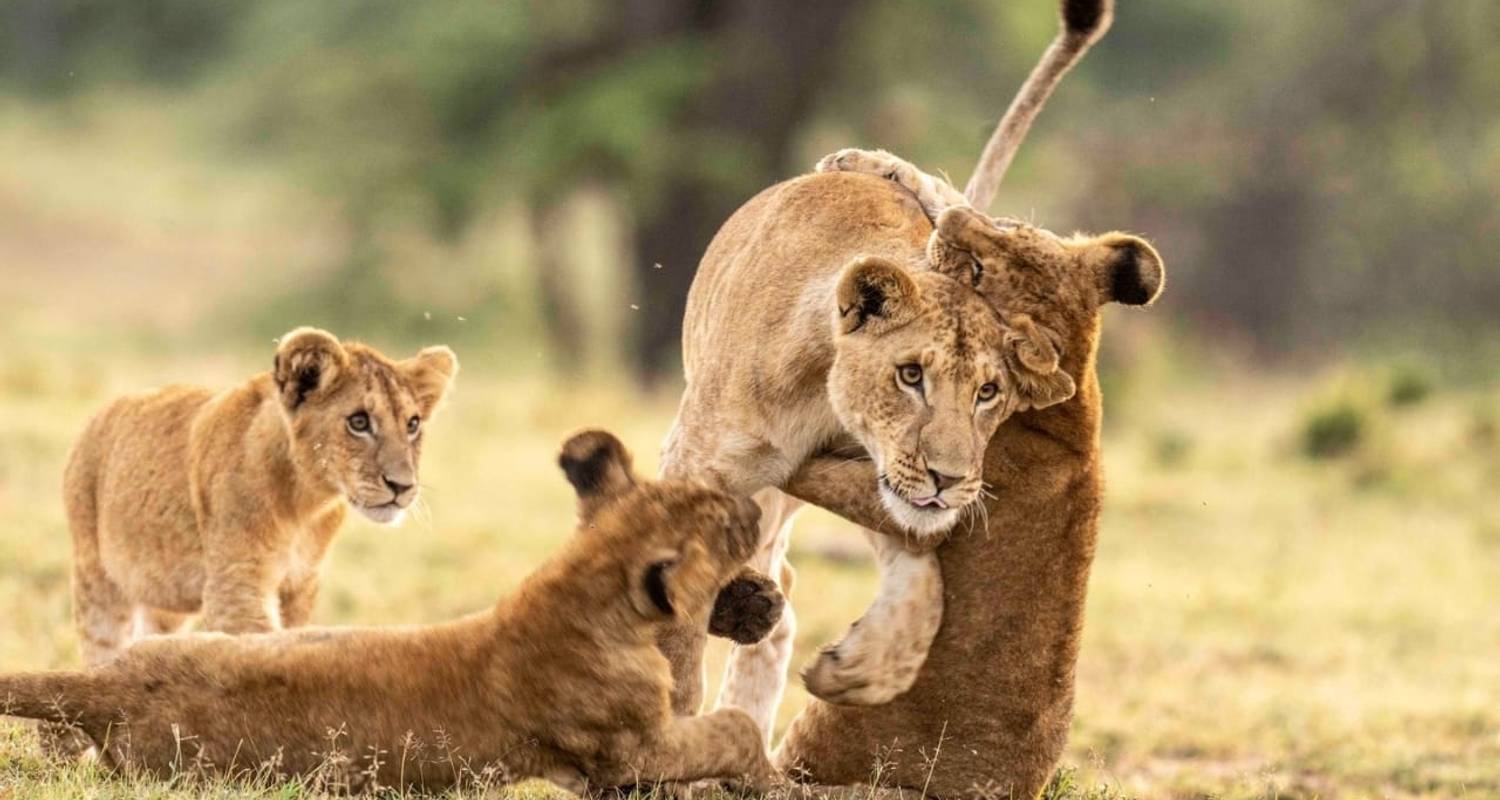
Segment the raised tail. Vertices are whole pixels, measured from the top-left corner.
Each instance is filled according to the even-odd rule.
[[[85,673],[69,671],[0,674],[0,716],[12,716],[59,723],[76,724],[90,715],[87,705],[96,693],[91,687],[89,678]]]
[[[1053,90],[1067,72],[1108,29],[1112,21],[1114,0],[1061,0],[1061,29],[1019,91],[986,144],[974,173],[964,191],[971,205],[982,212],[987,210],[1010,163],[1033,122]]]

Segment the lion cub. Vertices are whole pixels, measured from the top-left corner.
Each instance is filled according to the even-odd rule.
[[[657,629],[666,622],[706,618],[715,596],[756,548],[759,511],[753,502],[687,482],[638,480],[623,445],[609,433],[589,430],[569,439],[559,462],[579,496],[580,521],[570,543],[492,609],[438,625],[378,628],[315,628],[247,636],[192,634],[146,639],[94,671],[0,675],[0,707],[15,715],[77,725],[95,742],[108,765],[166,775],[187,767],[233,776],[263,770],[276,777],[311,776],[340,788],[442,789],[476,776],[495,775],[504,782],[542,776],[573,790],[644,782],[730,779],[763,791],[778,779],[754,723],[744,712],[729,708],[702,717],[674,718],[669,705],[670,669],[654,642]]]
[[[320,565],[349,505],[375,521],[396,524],[416,497],[423,430],[458,370],[457,357],[446,347],[430,347],[399,363],[364,345],[340,342],[328,332],[301,327],[281,338],[272,370],[224,392],[179,385],[117,399],[93,418],[73,449],[64,477],[64,499],[74,543],[74,613],[88,665],[110,660],[131,640],[134,616],[145,634],[179,631],[191,614],[201,612],[204,629],[233,633],[262,632],[306,623],[318,588]]]

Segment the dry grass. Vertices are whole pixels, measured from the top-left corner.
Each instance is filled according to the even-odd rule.
[[[1184,378],[1139,353],[1162,349],[1136,317],[1110,319],[1106,349],[1115,360],[1106,442],[1108,501],[1092,583],[1068,771],[1049,790],[1048,798],[1169,797],[1500,798],[1500,508],[1490,488],[1500,482],[1500,398],[1491,391],[1442,389],[1418,402],[1393,408],[1370,370],[1290,381],[1217,369],[1214,382]],[[0,388],[0,670],[76,665],[76,643],[68,618],[68,543],[57,486],[66,448],[92,409],[115,392],[178,380],[223,384],[265,367],[270,345],[223,329],[196,345],[186,337],[257,269],[248,242],[285,255],[334,246],[317,213],[284,213],[286,187],[248,168],[210,172],[215,191],[192,191],[204,177],[171,153],[125,138],[123,159],[108,157],[88,130],[64,137],[8,108],[11,125],[0,171],[0,276],[19,293],[6,297]],[[465,372],[448,410],[432,425],[424,474],[426,515],[394,531],[352,520],[335,547],[316,619],[327,624],[437,621],[487,605],[553,551],[570,530],[571,496],[552,463],[556,445],[577,426],[600,425],[619,432],[649,470],[676,398],[643,396],[606,376],[554,382],[511,358],[526,347],[499,342],[462,347]],[[853,531],[825,516],[808,515],[794,538],[801,624],[794,667],[856,616],[874,589],[871,568]],[[0,724],[0,797],[307,797],[308,788],[152,782],[44,763],[25,729]],[[1309,415],[1332,389],[1354,401],[1362,420],[1358,441],[1338,458],[1308,459],[1298,439]],[[134,335],[143,323],[174,335],[166,351],[144,346]],[[166,321],[149,316],[151,295],[166,291],[171,300]],[[795,681],[781,713],[783,725],[806,700]],[[223,270],[178,282],[211,256]],[[100,169],[113,178],[93,192],[77,188]],[[531,796],[551,791],[531,783],[505,794]]]

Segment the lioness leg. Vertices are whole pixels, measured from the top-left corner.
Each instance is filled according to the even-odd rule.
[[[608,786],[721,779],[732,781],[752,791],[765,793],[781,781],[779,774],[771,763],[757,726],[742,710],[730,708],[718,710],[703,716],[674,718],[658,740],[637,755],[624,759],[625,766],[615,773],[592,776],[597,784]]]
[[[734,647],[730,654],[723,683],[716,702],[716,708],[734,707],[744,710],[756,723],[765,742],[769,742],[776,711],[785,688],[796,628],[795,616],[788,602],[782,609],[780,620],[767,637],[754,645]],[[775,488],[755,493],[754,498],[761,509],[761,545],[750,564],[778,582],[784,595],[787,589],[785,578],[791,572],[785,569],[785,556],[794,517],[803,504]]]
[[[875,550],[880,569],[880,585],[873,604],[838,643],[822,648],[812,664],[802,672],[807,689],[819,698],[835,704],[870,705],[888,702],[911,687],[941,624],[943,608],[941,569],[935,553],[909,553],[891,538],[865,530],[866,536]]]

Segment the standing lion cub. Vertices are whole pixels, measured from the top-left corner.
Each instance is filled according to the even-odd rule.
[[[179,631],[190,615],[201,612],[203,629],[233,633],[263,632],[306,623],[318,588],[319,567],[349,505],[377,522],[396,523],[417,496],[418,467],[424,427],[458,372],[457,357],[446,347],[430,347],[403,361],[392,361],[372,348],[311,328],[298,328],[281,338],[272,370],[224,392],[179,385],[117,399],[94,417],[73,449],[64,477],[64,499],[74,542],[74,611],[86,664],[109,661],[129,642],[137,618],[144,634]]]
[[[98,746],[106,765],[166,776],[192,769],[228,776],[309,777],[338,789],[440,789],[493,776],[504,782],[542,776],[571,789],[715,778],[737,781],[761,792],[780,782],[753,721],[737,708],[694,717],[674,717],[669,706],[670,667],[656,645],[655,633],[664,623],[706,619],[715,596],[757,547],[759,510],[753,502],[685,481],[641,481],[633,474],[629,455],[613,435],[588,430],[569,439],[558,461],[578,494],[578,529],[561,551],[491,609],[448,622],[423,626],[306,629],[245,636],[193,634],[151,638],[92,670],[0,675],[0,711],[79,727]]]

